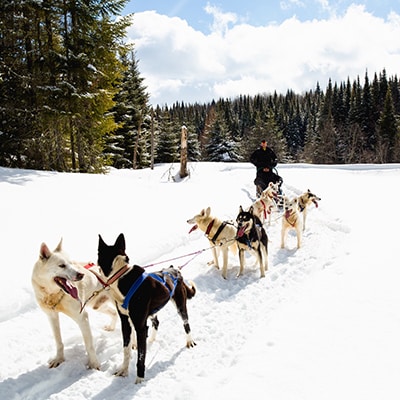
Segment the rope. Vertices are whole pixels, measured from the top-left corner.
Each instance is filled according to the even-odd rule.
[[[222,242],[218,245],[216,245],[193,252],[187,254],[164,260],[150,264],[141,267],[146,269],[147,268],[161,264],[166,263],[190,256],[193,256],[178,269],[182,269],[184,267],[196,257],[205,251],[210,250],[227,243],[236,240],[236,238],[231,238],[233,239],[226,240],[224,244]]]

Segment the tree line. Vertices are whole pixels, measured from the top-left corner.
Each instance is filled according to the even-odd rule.
[[[253,96],[239,95],[235,98],[214,100],[208,103],[162,105],[150,106],[148,92],[132,47],[124,43],[126,28],[131,22],[129,17],[116,19],[128,0],[25,0],[2,0],[0,7],[0,166],[62,171],[99,172],[109,165],[118,168],[145,168],[157,163],[179,162],[181,129],[184,124],[188,131],[188,160],[193,161],[248,161],[250,154],[265,137],[278,155],[280,162],[337,163],[383,163],[400,162],[400,87],[397,76],[388,77],[385,70],[376,73],[370,78],[367,71],[362,79],[331,82],[322,90],[318,82],[315,88],[301,94],[288,90],[285,94],[265,93]]]

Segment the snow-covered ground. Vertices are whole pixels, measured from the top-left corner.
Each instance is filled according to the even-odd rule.
[[[263,398],[274,400],[400,399],[400,267],[398,259],[398,233],[400,218],[397,209],[400,193],[400,165],[320,166],[298,164],[278,166],[284,181],[284,192],[290,196],[298,195],[309,188],[322,198],[319,208],[310,208],[302,249],[297,250],[295,236],[290,234],[287,249],[280,249],[280,215],[275,213],[271,226],[266,226],[269,237],[269,271],[262,280],[252,257],[248,257],[244,276],[237,278],[238,258],[231,256],[226,281],[214,267],[207,265],[212,253],[206,249],[191,261],[183,256],[209,247],[208,242],[200,231],[190,233],[186,220],[208,205],[220,219],[235,219],[240,205],[249,207],[254,196],[254,168],[251,164],[191,163],[189,179],[174,179],[180,166],[159,165],[153,170],[112,170],[106,175],[69,174],[0,168],[0,263],[2,274],[0,285],[0,397],[8,400],[75,399],[178,399],[183,400]],[[145,382],[135,386],[136,356],[134,351],[128,378],[112,376],[122,361],[122,343],[119,322],[114,333],[101,329],[107,321],[103,315],[90,310],[90,319],[102,371],[85,369],[87,359],[79,328],[67,316],[60,317],[67,360],[56,369],[48,369],[47,362],[55,353],[55,345],[46,316],[36,305],[30,281],[31,273],[42,241],[54,249],[62,236],[65,250],[76,260],[96,262],[98,234],[111,244],[121,231],[125,234],[130,262],[145,266],[156,263],[149,271],[167,266],[164,261],[175,257],[174,266],[183,266],[183,276],[196,282],[198,292],[188,305],[193,336],[198,346],[186,350],[182,323],[171,303],[158,313],[161,324],[156,342],[149,346]]]

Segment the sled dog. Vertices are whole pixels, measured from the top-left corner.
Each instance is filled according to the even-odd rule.
[[[285,248],[285,243],[288,231],[292,230],[292,229],[296,231],[297,241],[297,248],[301,248],[302,236],[302,221],[299,210],[298,203],[299,201],[297,197],[290,200],[288,197],[284,197],[283,214],[282,218],[281,241],[281,248]]]
[[[277,205],[275,200],[278,199],[279,187],[277,183],[270,182],[266,189],[261,192],[260,196],[253,204],[253,214],[260,219],[261,223],[265,223],[267,219],[269,225],[271,222],[271,215],[273,211],[277,211]]]
[[[127,376],[133,344],[132,325],[136,333],[137,355],[137,371],[136,384],[144,380],[145,372],[146,344],[148,328],[147,323],[148,318],[152,320],[153,333],[150,340],[154,340],[159,323],[156,313],[172,299],[176,306],[178,313],[182,318],[186,335],[186,346],[190,348],[196,345],[191,336],[191,331],[189,323],[186,302],[196,294],[196,288],[192,282],[190,286],[185,283],[179,270],[171,267],[155,273],[146,273],[144,269],[137,265],[130,266],[128,257],[125,253],[125,240],[124,235],[120,233],[114,245],[107,245],[99,234],[98,253],[98,264],[109,281],[117,273],[119,277],[110,284],[110,292],[116,303],[121,322],[121,326],[123,341],[123,363],[120,369],[116,372],[116,376]]]
[[[303,193],[302,195],[298,197],[298,202],[299,210],[303,215],[303,231],[304,231],[306,223],[307,214],[307,210],[310,205],[313,204],[318,208],[318,201],[321,201],[321,198],[314,194],[308,189],[307,192]]]
[[[101,369],[95,352],[92,335],[89,323],[88,314],[81,306],[87,302],[88,306],[105,313],[111,317],[111,323],[106,329],[113,330],[116,324],[117,314],[114,304],[105,292],[91,299],[92,294],[101,287],[95,275],[85,269],[83,263],[73,262],[63,250],[61,240],[55,250],[51,252],[46,244],[42,243],[40,247],[39,257],[33,268],[31,280],[35,296],[38,304],[47,315],[49,320],[56,344],[56,356],[48,362],[50,368],[58,367],[64,360],[64,346],[62,341],[59,318],[59,313],[63,313],[72,318],[78,325],[82,334],[89,360],[88,367],[94,369]],[[93,264],[87,264],[92,268],[97,268]]]
[[[240,269],[238,275],[239,276],[243,273],[245,262],[245,251],[250,251],[256,256],[260,271],[260,277],[264,277],[265,273],[268,269],[268,236],[259,218],[254,214],[252,205],[247,212],[240,206],[236,221],[237,223],[237,242],[239,250],[239,255]]]
[[[187,220],[187,223],[193,225],[189,232],[190,233],[199,228],[201,231],[205,232],[205,235],[208,239],[211,247],[212,247],[213,260],[207,264],[214,264],[218,270],[219,268],[219,260],[218,262],[219,252],[222,252],[222,275],[225,280],[227,278],[228,256],[229,249],[233,254],[237,255],[236,234],[236,229],[231,221],[222,221],[216,217],[211,216],[211,209],[209,206],[208,208],[201,210],[200,213]]]

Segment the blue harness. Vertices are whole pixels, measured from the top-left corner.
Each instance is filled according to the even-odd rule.
[[[149,273],[143,272],[143,274],[137,278],[129,290],[121,306],[126,310],[132,297],[147,277],[150,277],[158,281],[164,285],[168,290],[171,298],[174,294],[177,284],[178,278],[174,276],[167,271],[162,271],[162,275],[169,275],[173,283],[172,291],[166,283],[165,279],[155,273]]]

